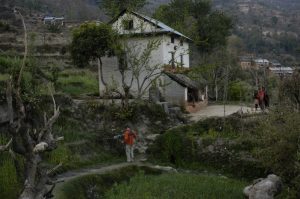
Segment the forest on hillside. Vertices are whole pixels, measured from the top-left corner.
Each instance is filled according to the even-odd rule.
[[[300,2],[296,0],[289,0],[285,1],[275,0],[212,0],[213,8],[223,11],[232,18],[234,25],[232,32],[232,36],[229,41],[236,47],[238,52],[240,52],[239,56],[247,54],[251,54],[255,56],[279,60],[284,64],[290,66],[296,66],[299,62],[300,46],[299,42],[300,28]],[[26,7],[30,9],[39,11],[45,15],[52,15],[59,16],[63,15],[70,20],[78,20],[82,21],[99,19],[103,21],[108,21],[109,17],[105,13],[100,0],[50,0],[46,1],[36,0],[24,0],[26,1],[15,0],[17,5]],[[144,7],[138,11],[150,15],[154,13],[154,10],[171,2],[170,0],[149,0]]]

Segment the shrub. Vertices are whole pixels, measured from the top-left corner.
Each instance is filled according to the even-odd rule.
[[[276,174],[283,178],[283,179],[288,186],[293,189],[289,192],[295,194],[291,197],[300,198],[300,155],[300,145],[299,141],[300,135],[299,136],[300,128],[300,114],[297,112],[293,112],[290,110],[283,111],[285,107],[279,111],[277,111],[265,118],[261,123],[258,129],[257,134],[258,145],[255,151],[256,157],[262,161],[265,167],[269,169],[269,171]],[[292,191],[296,189],[296,192]]]

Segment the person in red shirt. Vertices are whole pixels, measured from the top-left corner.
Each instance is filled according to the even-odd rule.
[[[123,134],[124,141],[126,154],[127,158],[127,162],[133,162],[134,160],[134,144],[137,137],[137,135],[135,131],[131,131],[131,129],[130,128],[126,128],[126,129]]]
[[[265,109],[265,88],[263,87],[262,86],[258,93],[259,103],[259,105],[262,111],[263,110]]]

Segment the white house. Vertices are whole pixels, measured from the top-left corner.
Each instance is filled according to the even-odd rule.
[[[279,66],[281,67],[269,67],[269,71],[271,74],[276,75],[280,77],[285,77],[290,76],[294,73],[294,69],[290,67],[285,67]]]
[[[260,58],[259,59],[255,59],[254,61],[257,67],[257,68],[261,68],[268,67],[270,63],[269,60]]]
[[[149,88],[155,86],[160,91],[161,99],[174,104],[181,105],[186,104],[189,100],[194,102],[201,98],[197,84],[184,75],[172,74],[178,68],[184,70],[190,68],[189,49],[189,43],[191,39],[161,22],[147,16],[131,11],[125,10],[110,22],[112,26],[123,38],[125,49],[125,54],[124,59],[127,64],[125,73],[121,74],[120,69],[120,59],[115,58],[103,58],[103,72],[104,80],[111,83],[122,92],[122,81],[131,86],[131,94],[136,95],[140,92],[142,84],[144,92],[142,94],[144,98],[149,97]],[[138,78],[133,78],[134,74],[133,70],[139,71]],[[150,56],[145,64],[143,59],[146,54]],[[167,67],[169,72],[164,72]],[[140,63],[135,66],[136,62]]]
[[[64,22],[65,18],[63,17],[59,17],[45,16],[43,19],[44,24],[52,24],[50,25],[56,24],[60,24],[62,27],[64,24]]]

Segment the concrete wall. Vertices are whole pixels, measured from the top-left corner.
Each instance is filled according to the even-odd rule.
[[[172,55],[171,52],[174,52],[175,54],[175,65],[181,66],[181,56],[179,55],[183,55],[183,67],[188,68],[190,67],[189,50],[189,43],[185,41],[183,41],[183,45],[180,44],[180,39],[178,38],[174,38],[174,43],[171,43],[171,38],[173,38],[169,35],[164,35],[163,45],[164,57],[164,61],[163,63],[167,65],[171,64]]]
[[[185,105],[185,104],[187,100],[187,94],[188,90],[187,88],[182,86],[176,82],[172,80],[172,79],[165,75],[164,77],[166,85],[163,89],[164,91],[163,96],[167,102],[170,102],[171,104],[180,105]]]
[[[150,33],[155,32],[161,30],[151,23],[150,23],[147,21],[145,21],[138,17],[134,15],[129,13],[126,13],[120,17],[119,18],[117,21],[112,24],[113,29],[117,30],[119,34],[125,34],[132,33],[130,34],[137,33]],[[125,30],[124,27],[124,21],[130,21],[128,20],[133,20],[133,30]]]

